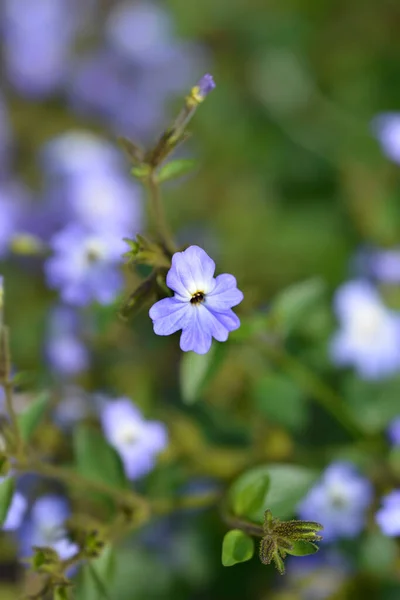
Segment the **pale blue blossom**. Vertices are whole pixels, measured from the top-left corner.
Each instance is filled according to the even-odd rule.
[[[325,471],[322,477],[314,486],[298,506],[298,513],[301,519],[316,521],[323,525],[323,542],[330,542],[340,538],[354,538],[363,530],[366,520],[366,512],[373,499],[373,492],[371,484],[368,479],[360,475],[352,465],[348,463],[337,462],[330,465]]]
[[[382,532],[386,535],[392,537],[400,536],[400,489],[397,489],[384,496],[382,500],[382,507],[376,512],[376,521]]]
[[[173,298],[166,298],[154,304],[150,310],[150,316],[153,321],[154,330],[156,334],[165,336],[182,329],[180,341],[180,346],[183,351],[193,351],[199,354],[204,354],[209,351],[213,337],[220,342],[226,341],[230,332],[237,329],[240,325],[239,319],[231,309],[243,300],[243,293],[238,289],[235,277],[229,274],[222,274],[214,278],[215,263],[199,246],[191,246],[184,251],[175,253],[172,259],[172,266],[167,275],[167,286],[175,292]]]
[[[105,436],[109,443],[114,447],[121,457],[127,477],[131,479],[137,479],[149,473],[155,466],[157,455],[166,448],[168,441],[168,434],[165,426],[162,422],[145,420],[138,408],[127,398],[122,398],[106,402],[101,413],[101,420]]]
[[[399,314],[387,308],[384,304],[377,291],[369,282],[361,280],[354,280],[343,285],[336,293],[334,301],[335,310],[339,323],[339,330],[331,341],[330,350],[332,359],[335,364],[343,366],[354,366],[358,374],[365,379],[377,379],[394,374],[400,369],[400,318]]]

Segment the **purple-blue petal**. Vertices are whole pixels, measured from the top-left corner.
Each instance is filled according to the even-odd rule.
[[[161,300],[151,307],[149,314],[152,320],[155,333],[159,335],[169,335],[185,327],[190,318],[190,314],[193,309],[189,302],[183,302],[174,298],[166,298]]]
[[[214,285],[213,277],[215,270],[215,263],[207,254],[204,250],[197,246],[191,246],[182,252],[175,253],[172,259],[172,266],[167,276],[167,285],[179,295],[184,297],[199,291],[208,291],[212,289]]]
[[[243,299],[243,293],[237,289],[237,282],[235,276],[228,274],[223,274],[216,276],[215,285],[212,291],[207,294],[206,303],[213,311],[223,311],[239,304]]]
[[[183,330],[180,340],[180,346],[183,351],[193,351],[199,354],[206,354],[210,349],[212,341],[212,337],[211,333],[208,329],[204,329],[199,317],[199,311],[196,307],[193,311],[193,316],[191,320]]]

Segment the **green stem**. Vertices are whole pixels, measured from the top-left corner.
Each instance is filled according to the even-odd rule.
[[[63,467],[53,465],[36,461],[23,463],[16,463],[15,468],[18,472],[31,473],[35,473],[46,477],[64,482],[68,486],[81,488],[86,491],[89,490],[107,495],[115,500],[115,502],[123,506],[130,505],[135,505],[145,513],[150,514],[150,507],[148,501],[143,497],[132,490],[124,491],[113,487],[103,482],[85,478],[77,473]]]
[[[11,426],[15,439],[15,449],[16,457],[19,458],[23,456],[24,448],[24,444],[19,427],[17,416],[13,404],[13,383],[11,375],[11,365],[9,345],[9,332],[7,327],[0,325],[1,346],[0,350],[1,358],[1,375],[2,379],[1,384],[4,390],[5,395],[7,412],[11,422]]]
[[[148,180],[149,196],[155,225],[161,240],[166,249],[172,254],[176,252],[176,248],[172,234],[167,223],[163,206],[161,199],[159,186],[156,177],[154,170],[150,174]]]
[[[335,419],[339,422],[346,431],[353,437],[358,440],[364,438],[365,434],[360,428],[357,423],[349,412],[343,399],[322,380],[309,369],[288,353],[282,348],[278,348],[264,344],[263,349],[269,358],[287,372],[299,385],[306,392]]]

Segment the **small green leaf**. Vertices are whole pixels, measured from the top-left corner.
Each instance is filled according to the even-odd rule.
[[[3,525],[7,517],[8,511],[11,504],[15,488],[15,481],[13,477],[8,477],[0,483],[0,527]]]
[[[311,542],[299,540],[300,541],[293,542],[293,548],[289,550],[285,548],[285,551],[289,554],[295,556],[305,556],[316,553],[320,549],[317,545]]]
[[[299,431],[304,427],[307,419],[307,409],[304,392],[290,379],[278,373],[271,372],[261,378],[255,382],[253,394],[256,406],[261,413],[271,422],[284,426],[293,431]]]
[[[287,334],[300,325],[323,297],[325,290],[325,285],[322,279],[316,278],[291,285],[278,295],[274,301],[270,315],[271,323],[279,330]]]
[[[177,178],[184,175],[192,170],[196,165],[196,161],[192,160],[183,159],[181,160],[175,160],[168,163],[163,166],[160,170],[158,174],[157,179],[159,183],[169,180]]]
[[[367,572],[382,576],[385,574],[393,573],[393,571],[396,560],[398,554],[396,540],[392,538],[385,536],[380,532],[369,532],[363,542],[360,551],[360,561],[362,566]]]
[[[233,509],[235,514],[239,516],[246,517],[266,511],[265,510],[265,500],[267,496],[270,484],[270,478],[268,473],[262,473],[259,477],[252,479],[251,478],[233,495]]]
[[[104,482],[111,486],[118,488],[127,488],[127,482],[122,463],[120,458],[116,451],[108,444],[101,433],[91,427],[81,425],[74,431],[73,438],[73,443],[76,467],[80,474],[87,478],[87,479]],[[110,509],[114,506],[107,494],[96,493],[91,496],[104,504]]]
[[[191,352],[183,354],[180,363],[180,383],[182,398],[186,404],[193,404],[200,398],[210,368],[212,364],[216,347],[214,344],[208,353],[202,355]]]
[[[148,165],[144,164],[139,166],[138,166],[131,169],[131,173],[135,178],[142,179],[147,179],[151,172],[151,168]]]
[[[89,479],[103,481],[115,487],[124,488],[128,485],[121,460],[117,453],[106,441],[100,431],[85,425],[81,425],[75,430],[73,438],[73,443],[77,467],[80,473]]]
[[[254,553],[254,542],[252,538],[239,530],[235,529],[230,531],[224,536],[222,548],[222,564],[227,567],[235,565],[235,564],[247,561],[251,559]]]
[[[18,424],[22,438],[25,442],[29,441],[42,419],[48,406],[49,398],[47,391],[38,396],[23,412],[18,415]]]
[[[295,513],[297,504],[306,494],[318,477],[318,472],[304,466],[283,464],[272,464],[255,467],[242,474],[233,484],[229,492],[230,503],[233,511],[237,509],[237,498],[245,495],[245,490],[257,482],[269,478],[269,486],[265,486],[265,497],[255,510],[248,510],[246,517],[253,522],[262,524],[264,520],[264,512],[268,507],[274,516],[283,519],[291,518]]]

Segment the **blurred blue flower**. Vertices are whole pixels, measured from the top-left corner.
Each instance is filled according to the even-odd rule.
[[[3,17],[3,40],[5,72],[10,82],[18,92],[29,97],[45,97],[60,89],[64,83],[70,67],[70,52],[75,30],[76,17],[74,4],[67,0],[35,0],[35,2],[26,2],[26,0],[4,0]]]
[[[371,274],[379,281],[386,283],[400,283],[400,251],[397,249],[391,249],[389,250],[378,250],[370,252],[369,261],[369,269]]]
[[[157,421],[146,421],[138,409],[127,397],[107,402],[101,412],[101,421],[105,436],[108,441],[117,451],[121,457],[127,477],[131,479],[137,479],[147,474],[154,468],[156,456],[165,449],[168,443],[168,437],[165,425]]]
[[[174,47],[174,42],[172,22],[169,14],[159,5],[151,1],[139,2],[126,1],[124,2],[116,3],[109,15],[106,27],[106,39],[110,46],[126,59],[141,66],[147,63],[148,67],[165,63],[173,57]]]
[[[285,587],[289,587],[291,591],[299,594],[297,597],[303,600],[324,600],[332,597],[337,593],[348,577],[350,571],[347,559],[336,552],[321,550],[316,554],[303,557],[302,558],[289,556],[285,562],[287,570],[286,576]]]
[[[96,399],[89,395],[84,390],[77,386],[68,384],[70,385],[64,385],[61,391],[62,395],[54,410],[53,415],[54,420],[57,425],[64,430],[69,430],[75,426],[80,421],[90,416],[96,417],[97,412]]]
[[[87,370],[90,361],[89,352],[79,335],[81,331],[81,324],[79,316],[75,310],[70,307],[64,306],[59,306],[52,310],[49,317],[48,332],[45,348],[45,355],[50,366],[54,372],[63,377],[70,377]]]
[[[169,335],[181,329],[180,347],[184,351],[192,350],[199,354],[205,354],[210,350],[213,336],[217,341],[226,341],[230,332],[240,327],[240,320],[230,308],[239,304],[243,299],[243,294],[237,287],[236,279],[232,275],[224,274],[214,277],[215,263],[199,246],[191,246],[184,251],[175,253],[172,259],[172,266],[167,275],[167,284],[175,293],[174,297],[161,300],[152,306],[149,313],[153,323],[155,333],[159,335]]]
[[[301,519],[316,521],[323,525],[323,542],[331,542],[339,538],[354,538],[362,531],[366,520],[366,511],[373,499],[373,491],[370,481],[359,474],[351,464],[338,462],[330,465],[325,471],[322,477],[301,502],[298,508],[298,513]]]
[[[57,182],[76,176],[103,174],[109,172],[113,173],[122,166],[121,161],[121,154],[116,147],[103,138],[85,130],[70,130],[65,133],[52,139],[46,143],[41,152],[41,166],[46,175]]]
[[[340,328],[331,341],[330,350],[333,362],[338,365],[353,365],[360,376],[366,379],[378,379],[392,374],[400,369],[400,315],[386,308],[374,287],[366,281],[355,280],[345,284],[337,291],[334,301],[335,311],[340,324]]]
[[[16,182],[7,182],[0,185],[0,257],[4,256],[7,252],[11,241],[14,235],[20,232],[28,206],[26,193],[22,186]]]
[[[0,95],[0,175],[7,173],[10,161],[10,154],[12,138],[12,134],[11,127],[6,106],[2,95]]]
[[[125,250],[125,244],[119,236],[104,233],[100,234],[89,232],[84,228],[78,225],[71,224],[53,237],[50,244],[54,254],[45,262],[45,269],[48,285],[52,288],[59,290],[62,299],[65,303],[80,306],[86,305],[93,301],[97,301],[101,304],[108,304],[113,302],[123,287],[123,277],[119,266],[122,254]]]
[[[390,441],[394,446],[400,446],[400,416],[397,416],[397,417],[393,419],[389,425],[387,433]]]
[[[382,508],[379,509],[376,514],[376,521],[383,533],[388,536],[393,537],[400,536],[400,489],[396,489],[382,498]]]
[[[400,163],[400,113],[392,113],[384,113],[375,117],[372,123],[372,128],[375,135],[379,141],[385,155],[391,160],[397,163]]]
[[[26,512],[27,508],[27,501],[24,495],[17,490],[14,493],[10,506],[9,506],[6,518],[2,526],[2,530],[11,531],[15,530],[19,528],[22,522]],[[0,484],[6,480],[6,477],[0,477]]]
[[[22,526],[19,532],[20,552],[21,556],[26,557],[32,555],[32,546],[44,546],[53,548],[59,555],[62,561],[71,557],[78,551],[78,546],[70,541],[67,536],[64,523],[70,517],[70,511],[69,506],[65,498],[55,495],[46,495],[36,500],[31,510],[30,516]]]
[[[118,134],[136,138],[146,142],[157,134],[165,125],[165,108],[170,97],[186,92],[191,84],[194,71],[202,70],[202,49],[191,43],[181,42],[175,38],[170,16],[161,5],[151,2],[124,2],[115,4],[109,14],[105,34],[105,43],[89,53],[76,64],[69,89],[69,96],[72,108],[90,117],[96,116],[101,118]]]

